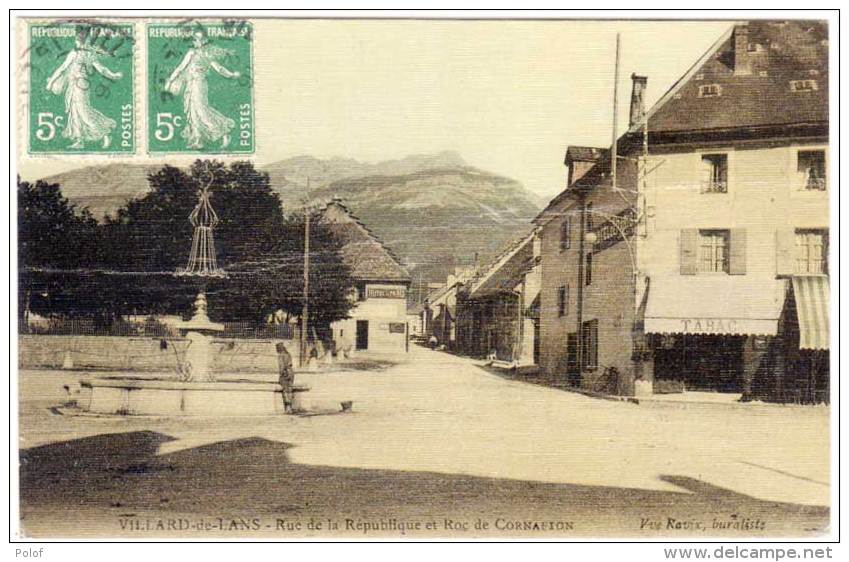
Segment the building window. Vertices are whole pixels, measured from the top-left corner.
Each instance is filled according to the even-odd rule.
[[[585,259],[586,263],[585,270],[585,285],[589,286],[592,282],[592,262],[593,256],[592,252],[587,252]]]
[[[728,156],[725,154],[705,154],[701,156],[703,177],[702,182],[702,192],[707,193],[726,193],[728,189]]]
[[[571,248],[571,216],[566,216],[563,221],[561,225],[560,236],[560,247],[561,251]]]
[[[589,370],[597,368],[598,364],[598,320],[591,320],[583,323],[581,336],[582,354],[582,367]]]
[[[699,92],[698,94],[700,98],[713,97],[717,97],[721,96],[721,86],[718,84],[707,84],[699,86]]]
[[[804,91],[818,91],[818,86],[817,81],[812,79],[805,79],[801,80],[794,80],[790,81],[790,90],[795,92]]]
[[[797,161],[797,171],[802,176],[803,180],[804,189],[810,191],[822,191],[826,190],[826,175],[825,150],[807,150],[798,152]]]
[[[828,274],[827,260],[828,246],[828,233],[824,230],[806,229],[808,230],[796,230],[796,273],[803,274]]]
[[[569,289],[568,285],[564,286],[560,286],[558,289],[558,316],[562,317],[568,314],[569,296]]]
[[[699,230],[699,250],[698,271],[703,273],[712,272],[721,272],[728,273],[729,269],[729,240],[730,234],[728,230]]]

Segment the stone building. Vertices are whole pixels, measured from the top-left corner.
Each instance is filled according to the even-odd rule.
[[[321,219],[343,243],[342,257],[351,270],[356,285],[352,289],[351,298],[356,300],[356,305],[350,314],[350,318],[334,322],[331,326],[333,339],[337,349],[347,349],[377,351],[405,351],[407,347],[407,293],[410,282],[409,274],[396,257],[338,200],[332,200],[323,211]]]
[[[659,381],[677,381],[688,388],[740,392],[746,397],[806,401],[827,399],[828,382],[828,36],[824,22],[753,21],[732,26],[646,114],[641,104],[647,79],[634,75],[629,129],[618,141],[615,187],[609,150],[571,147],[567,154],[569,185],[537,218],[542,240],[541,364],[546,371],[582,387],[624,394],[646,394],[664,385]]]

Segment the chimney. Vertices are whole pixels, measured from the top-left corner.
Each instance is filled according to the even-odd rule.
[[[644,98],[647,81],[647,77],[631,74],[632,84],[632,90],[629,121],[629,128],[632,128],[636,125],[641,124],[645,116],[645,105]]]
[[[751,63],[748,48],[749,43],[748,36],[748,26],[745,24],[735,26],[733,34],[734,52],[734,76],[751,75]]]

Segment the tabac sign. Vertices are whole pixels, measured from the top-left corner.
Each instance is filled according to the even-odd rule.
[[[713,335],[777,335],[777,319],[756,319],[720,317],[716,318],[693,317],[679,318],[668,318],[646,317],[645,322],[645,333],[666,334]]]
[[[681,332],[688,334],[743,334],[740,328],[740,324],[737,319],[731,318],[684,318],[680,319],[681,325]]]

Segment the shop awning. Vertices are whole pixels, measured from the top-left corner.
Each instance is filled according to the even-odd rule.
[[[663,277],[652,279],[649,287],[644,319],[644,331],[648,334],[738,335],[776,336],[778,332],[778,322],[786,292],[786,285],[780,280],[765,283],[762,279],[749,279],[731,276],[711,276]]]
[[[794,276],[792,280],[794,297],[799,326],[800,344],[800,349],[815,350],[829,350],[829,277],[822,275],[811,275],[809,276]]]

